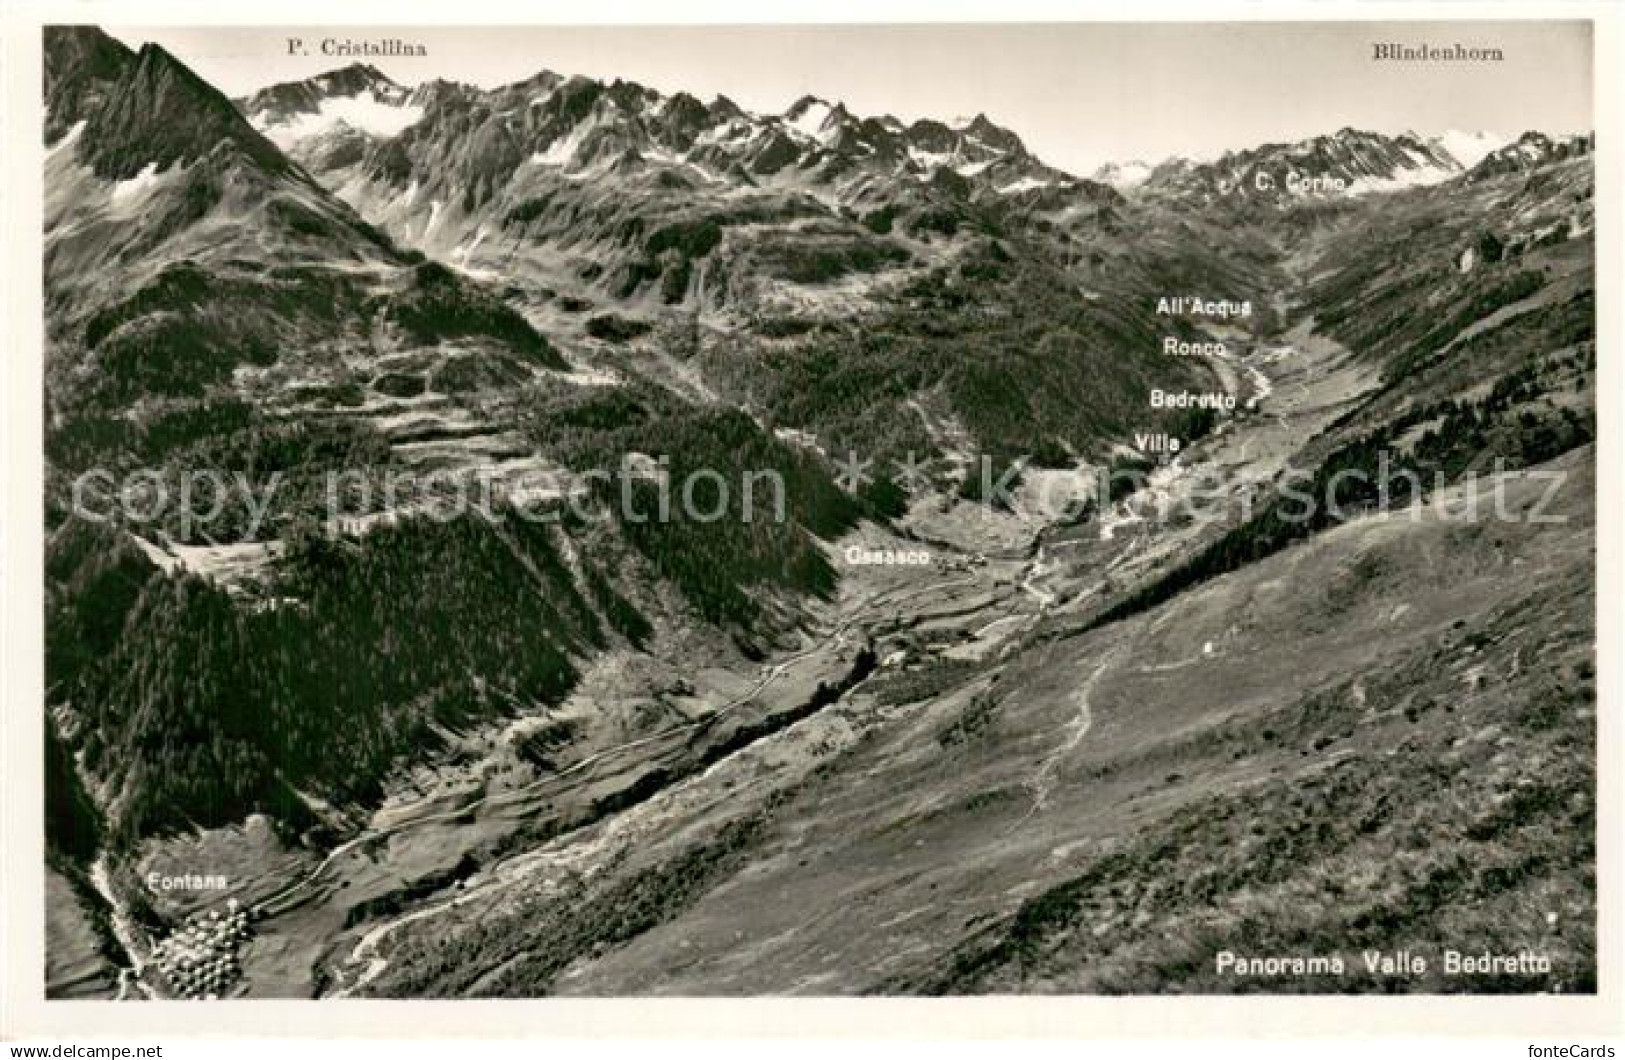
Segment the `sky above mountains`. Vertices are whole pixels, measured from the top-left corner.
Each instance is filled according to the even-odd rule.
[[[1213,157],[1227,149],[1302,138],[1349,126],[1387,133],[1488,129],[1510,138],[1529,128],[1564,134],[1592,129],[1592,54],[1589,23],[1552,21],[1453,23],[1091,23],[1056,25],[392,28],[115,28],[110,31],[132,47],[155,40],[229,95],[241,96],[272,83],[302,79],[354,61],[354,57],[319,54],[321,39],[402,39],[424,45],[428,57],[364,58],[404,85],[439,77],[491,87],[524,79],[541,70],[634,80],[664,92],[685,90],[707,99],[719,93],[758,112],[780,112],[804,94],[843,102],[856,113],[949,119],[981,112],[1017,132],[1044,161],[1082,175],[1109,160]],[[1372,59],[1374,43],[1500,48],[1503,62],[1385,62]],[[303,37],[311,55],[289,56],[288,37]]]

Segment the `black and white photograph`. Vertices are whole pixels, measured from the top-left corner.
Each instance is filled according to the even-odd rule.
[[[1599,933],[1598,236],[1597,135],[1591,19],[567,25],[285,25],[267,8],[249,25],[59,21],[38,25],[40,259],[6,264],[40,277],[37,408],[40,690],[8,697],[7,734],[44,762],[33,811],[42,822],[44,999],[121,1003],[258,1001],[1421,995],[1597,996],[1607,946]]]

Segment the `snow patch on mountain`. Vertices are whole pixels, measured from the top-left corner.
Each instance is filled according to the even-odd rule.
[[[545,150],[534,153],[531,157],[532,162],[539,165],[555,167],[564,167],[573,159],[584,141],[597,127],[597,123],[591,119],[580,123],[570,129],[568,133],[555,139]]]
[[[1435,185],[1459,175],[1460,169],[1437,165],[1427,161],[1416,152],[1408,151],[1409,156],[1418,161],[1418,165],[1411,168],[1397,167],[1390,177],[1362,176],[1350,182],[1346,193],[1353,195],[1377,194]]]

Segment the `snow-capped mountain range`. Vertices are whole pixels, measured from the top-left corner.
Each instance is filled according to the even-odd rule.
[[[1014,133],[979,115],[952,125],[925,119],[907,125],[892,117],[867,118],[853,115],[843,105],[808,96],[778,114],[754,114],[719,96],[707,104],[684,92],[667,95],[626,81],[607,83],[544,72],[524,82],[488,91],[436,81],[408,90],[372,67],[359,64],[306,81],[275,85],[237,102],[254,127],[283,148],[326,169],[323,151],[361,136],[376,142],[402,136],[410,144],[434,137],[439,129],[413,128],[429,117],[431,127],[456,112],[459,124],[479,122],[484,146],[512,156],[513,167],[545,167],[579,179],[664,166],[699,182],[800,183],[837,189],[843,199],[862,199],[865,185],[879,175],[929,181],[941,171],[1007,196],[1048,187],[1076,187],[1083,182],[1036,160]]]

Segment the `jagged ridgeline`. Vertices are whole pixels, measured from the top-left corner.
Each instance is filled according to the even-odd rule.
[[[240,989],[255,995],[1226,990],[1274,987],[1205,971],[1229,939],[1293,950],[1500,940],[1563,948],[1560,976],[1481,979],[1466,989],[1594,987],[1592,536],[1595,322],[1591,138],[1337,131],[1196,161],[1111,165],[1085,180],[1051,167],[992,119],[897,121],[808,96],[777,114],[630,83],[543,72],[513,85],[401,84],[362,64],[229,100],[167,52],[78,27],[46,31],[46,804],[52,868],[94,906],[159,935],[221,897],[148,883],[149,869],[224,872],[275,945],[245,947]],[[1566,528],[1374,510],[1465,495],[1475,475],[1568,517]],[[1462,989],[1465,981],[1327,978],[1299,989]],[[1027,459],[1026,488],[1002,497],[977,474],[984,456],[994,478]],[[1100,468],[1114,470],[1110,497],[1082,498]]]
[[[520,314],[477,286],[397,245],[332,196],[244,121],[232,103],[155,45],[133,52],[90,27],[47,30],[45,71],[48,139],[47,287],[49,436],[48,673],[58,731],[81,770],[52,769],[52,842],[78,856],[88,848],[75,787],[82,776],[115,842],[157,831],[230,822],[258,809],[293,824],[308,819],[299,791],[364,802],[400,754],[437,743],[437,733],[513,707],[560,696],[575,675],[572,661],[606,636],[545,533],[521,526],[503,535],[474,522],[393,526],[342,545],[295,533],[293,517],[317,471],[387,461],[388,446],[365,420],[338,420],[287,407],[287,394],[329,395],[306,403],[316,413],[343,403],[347,380],[333,366],[393,349],[433,348],[498,366],[559,370],[565,364]],[[151,557],[166,526],[94,525],[74,518],[62,485],[82,472],[181,469],[236,471],[263,486],[274,474],[291,476],[293,494],[257,536],[280,556],[258,581],[269,600]],[[229,517],[194,532],[193,545],[249,538],[246,519]]]

